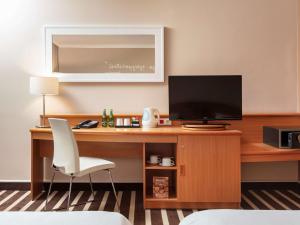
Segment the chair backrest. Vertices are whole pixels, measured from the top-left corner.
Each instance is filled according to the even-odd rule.
[[[53,164],[54,166],[62,168],[66,174],[74,174],[79,172],[79,155],[77,143],[75,139],[74,135],[66,119],[48,118],[52,130],[54,145]]]

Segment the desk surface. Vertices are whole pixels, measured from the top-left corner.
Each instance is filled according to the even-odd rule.
[[[161,127],[144,129],[146,128],[107,128],[77,129],[73,129],[75,136],[78,141],[122,142],[139,143],[178,143],[178,135],[230,135],[242,135],[242,132],[238,130],[210,131],[200,131],[186,130],[180,127],[176,126],[174,127]],[[300,150],[288,149],[280,149],[261,143],[245,143],[241,142],[241,162],[255,162],[278,161],[289,161],[300,160]],[[34,128],[30,130],[32,139],[48,140],[52,140],[52,133],[51,129],[39,128]]]
[[[177,126],[175,127],[169,127],[147,128],[105,128],[99,127],[101,128],[81,129],[73,129],[74,134],[87,134],[112,135],[119,134],[124,135],[128,134],[139,135],[139,134],[144,135],[186,135],[184,134],[193,135],[241,135],[242,133],[241,131],[235,130],[212,131],[201,131],[187,130],[182,128],[182,127]],[[51,129],[45,128],[34,128],[29,131],[32,133],[51,133]]]

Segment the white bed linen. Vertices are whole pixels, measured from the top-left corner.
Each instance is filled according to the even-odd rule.
[[[119,213],[112,212],[96,211],[77,211],[73,212],[0,212],[0,225],[132,225],[124,216]]]
[[[180,225],[300,225],[300,210],[227,210],[208,210],[196,212],[188,216],[181,221]]]

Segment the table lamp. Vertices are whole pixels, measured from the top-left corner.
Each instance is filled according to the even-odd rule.
[[[55,77],[30,77],[30,93],[34,95],[42,95],[43,99],[43,118],[42,123],[40,126],[36,126],[36,127],[41,128],[49,128],[49,126],[46,126],[45,123],[45,96],[48,95],[58,95],[59,91],[59,86],[58,79]]]

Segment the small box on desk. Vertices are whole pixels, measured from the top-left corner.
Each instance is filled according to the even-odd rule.
[[[300,148],[300,126],[298,127],[277,126],[264,126],[263,129],[263,143],[273,146],[277,148]],[[299,140],[298,138],[299,135]]]

